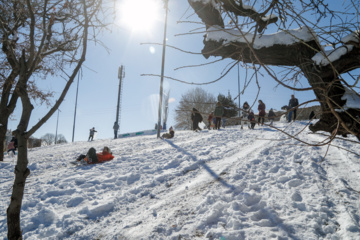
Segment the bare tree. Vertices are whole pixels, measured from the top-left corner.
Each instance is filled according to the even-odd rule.
[[[47,145],[51,145],[55,143],[55,135],[51,133],[48,133],[44,135],[39,139],[43,140],[41,141]]]
[[[216,102],[216,98],[211,94],[199,87],[190,90],[181,96],[181,100],[180,100],[178,108],[176,110],[175,119],[176,125],[174,126],[178,129],[191,129],[192,124],[191,119],[191,113],[193,108],[196,108],[202,115],[204,119],[207,119],[208,115],[214,110]]]
[[[58,109],[85,60],[88,41],[94,38],[100,28],[104,27],[102,20],[107,12],[103,12],[103,0],[81,0],[77,1],[71,0],[26,0],[22,1],[0,1],[0,8],[1,60],[0,67],[1,80],[0,125],[0,144],[2,144],[3,132],[7,127],[8,118],[14,109],[19,98],[22,110],[18,126],[13,133],[18,138],[18,157],[15,169],[15,177],[10,204],[7,210],[8,239],[22,239],[20,220],[20,214],[26,179],[30,173],[28,167],[28,152],[27,141],[54,113]],[[59,96],[46,114],[32,127],[28,129],[31,114],[34,108],[32,100],[41,100],[49,103],[52,93],[42,91],[37,84],[39,78],[46,79],[49,74],[56,74],[65,80],[63,88]],[[89,35],[89,27],[92,31]]]
[[[64,135],[62,134],[58,134],[56,144],[68,143],[67,142],[67,141]]]
[[[240,61],[246,69],[253,69],[255,75],[261,71],[269,76],[279,84],[295,91],[313,91],[321,107],[322,112],[319,121],[309,127],[313,132],[322,131],[330,132],[331,136],[352,134],[360,140],[360,110],[346,101],[352,96],[358,98],[359,96],[355,90],[360,78],[357,70],[360,66],[359,18],[358,20],[360,1],[343,1],[301,0],[297,1],[277,0],[227,0],[209,1],[187,0],[205,25],[204,47],[202,53],[205,58],[212,56],[233,59],[235,65]],[[307,88],[301,87],[303,85],[311,85]]]

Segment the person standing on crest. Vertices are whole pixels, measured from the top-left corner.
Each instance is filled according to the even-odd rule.
[[[289,100],[289,104],[288,106],[290,110],[288,117],[288,122],[291,122],[292,118],[292,114],[294,113],[294,122],[296,119],[297,106],[299,105],[298,100],[294,95],[291,95],[291,99]]]
[[[220,128],[221,123],[221,119],[224,114],[224,108],[219,101],[218,103],[217,101],[216,107],[214,111],[215,121],[215,129],[219,130]]]
[[[95,132],[97,132],[95,129],[95,127],[91,128],[90,131],[88,141],[93,141],[94,136]]]
[[[250,121],[248,121],[248,118],[250,107],[247,101],[245,101],[242,107],[242,112],[241,125],[241,129],[243,129],[244,122],[246,122],[248,126],[249,130],[250,128]]]
[[[114,139],[117,139],[118,129],[119,131],[119,126],[118,122],[114,122],[114,127],[113,125],[114,133]]]
[[[258,125],[262,124],[260,125],[263,126],[265,118],[266,113],[265,111],[265,107],[266,109],[265,105],[262,100],[257,101],[259,102],[258,109],[259,110]]]

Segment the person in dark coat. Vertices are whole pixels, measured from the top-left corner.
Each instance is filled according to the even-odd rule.
[[[270,126],[272,126],[274,119],[276,116],[272,108],[269,110],[268,117],[270,121]]]
[[[291,122],[292,118],[292,114],[294,113],[294,121],[296,120],[296,116],[297,106],[299,105],[298,100],[298,99],[293,96],[295,95],[291,95],[291,99],[289,100],[289,104],[288,106],[290,110],[288,118],[288,122]]]
[[[248,116],[248,119],[250,123],[250,129],[254,129],[254,128],[256,124],[255,115],[254,117],[254,112],[252,111],[251,110]]]
[[[314,111],[311,111],[311,112],[309,116],[309,120],[316,119],[316,117]]]
[[[201,129],[198,125],[203,119],[202,115],[201,115],[197,109],[193,108],[191,116],[191,119],[193,123],[193,130],[195,131],[199,131],[197,130],[201,131]]]
[[[219,101],[218,103],[217,101],[216,107],[214,111],[215,123],[215,129],[220,129],[221,119],[224,114],[224,108]]]
[[[119,126],[118,122],[114,122],[114,127],[113,125],[114,133],[114,139],[117,139],[118,129],[119,131]]]
[[[265,109],[265,105],[262,100],[259,100],[258,103],[259,103],[258,107],[259,113],[258,121],[258,125],[260,125],[260,122],[262,126],[264,123],[265,116],[266,114]]]
[[[13,142],[14,148],[16,151],[18,146],[18,141],[16,137],[14,135],[10,141],[11,142]]]

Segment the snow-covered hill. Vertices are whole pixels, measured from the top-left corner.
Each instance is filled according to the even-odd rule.
[[[325,147],[307,146],[272,128],[258,126],[255,130],[232,128],[197,133],[190,131],[177,131],[173,140],[161,140],[153,136],[143,136],[112,140],[99,140],[31,149],[29,153],[29,168],[32,172],[27,181],[21,216],[23,233],[26,240],[45,239],[233,239],[360,239],[360,168],[359,145],[355,139],[351,142],[336,140],[329,149]],[[7,156],[6,163],[0,163],[1,193],[0,234],[6,239],[6,209],[9,203],[14,174],[11,159]],[[77,167],[69,163],[93,146],[99,151],[105,146],[110,147],[115,157],[113,161],[100,164]],[[291,123],[276,123],[275,126],[305,141],[315,143],[323,141],[324,136],[317,134],[309,134],[304,122]]]

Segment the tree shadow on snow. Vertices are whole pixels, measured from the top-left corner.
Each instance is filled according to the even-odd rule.
[[[261,127],[257,128],[259,129],[253,129],[256,130],[260,130],[269,131],[276,132],[277,130],[273,128],[269,127],[262,127],[262,130]]]
[[[165,141],[177,150],[182,153],[190,157],[194,162],[198,163],[198,165],[204,168],[215,180],[219,182],[224,186],[232,190],[236,189],[234,188],[236,187],[228,183],[223,179],[216,173],[203,161],[198,161],[198,159],[192,154],[181,148],[170,141]]]

